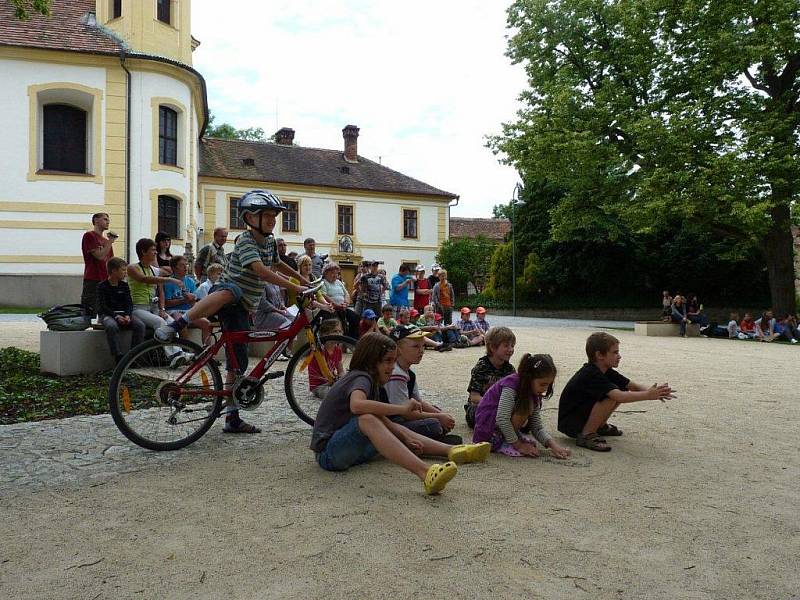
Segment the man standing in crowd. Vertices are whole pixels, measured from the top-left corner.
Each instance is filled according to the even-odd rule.
[[[309,237],[304,240],[304,247],[305,251],[304,254],[310,258],[312,262],[312,273],[314,279],[318,279],[321,277],[324,264],[324,258],[315,252],[316,244],[315,240]]]
[[[207,269],[209,265],[214,263],[222,265],[223,267],[227,265],[227,258],[225,254],[224,246],[227,240],[228,232],[226,228],[222,227],[218,227],[214,229],[212,243],[205,246],[199,251],[194,266],[194,270],[197,280],[201,282],[205,280],[207,276]]]
[[[438,263],[434,263],[431,267],[432,274],[427,278],[429,283],[429,289],[433,289],[436,284],[439,283],[439,279],[438,275],[440,270]]]
[[[407,264],[401,264],[399,271],[392,279],[391,284],[391,291],[389,303],[395,308],[395,316],[397,316],[402,309],[408,309],[409,305],[408,292],[413,289],[414,279],[410,274],[410,270]]]
[[[83,236],[81,245],[85,266],[84,271],[81,304],[85,307],[87,314],[93,317],[97,314],[97,287],[99,283],[107,278],[107,261],[114,256],[112,245],[118,236],[112,232],[103,235],[109,229],[110,219],[107,213],[95,213],[92,217],[93,230],[86,232]]]
[[[294,258],[288,256],[286,252],[287,248],[287,244],[283,238],[276,238],[276,244],[280,260],[290,266],[292,269],[297,270],[297,263]]]

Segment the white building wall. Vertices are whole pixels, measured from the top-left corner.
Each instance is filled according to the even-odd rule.
[[[197,142],[191,133],[194,128],[189,126],[195,116],[192,107],[191,88],[182,81],[157,73],[143,71],[132,73],[131,122],[131,258],[135,257],[135,242],[142,237],[153,238],[157,232],[154,227],[157,220],[150,194],[155,190],[173,190],[182,196],[179,230],[181,237],[173,241],[173,253],[177,250],[182,253],[183,242],[188,226],[192,203],[196,200],[191,197],[190,184],[193,174],[188,162],[191,156],[197,153],[189,147]],[[158,106],[153,109],[152,98],[172,98],[187,110],[179,121],[178,143],[181,147],[179,151],[179,166],[183,167],[182,173],[166,169],[153,171],[152,164],[158,162],[158,155],[154,156],[153,123],[157,116]]]
[[[304,191],[299,193],[294,189],[269,186],[281,199],[299,202],[300,232],[282,232],[280,218],[274,232],[275,236],[285,238],[289,251],[303,252],[303,240],[308,237],[314,237],[318,254],[338,254],[337,215],[337,204],[352,204],[354,208],[354,254],[366,259],[384,261],[388,273],[395,273],[402,262],[414,262],[425,265],[428,270],[435,259],[439,244],[439,210],[445,203],[431,200],[356,195],[347,193]],[[253,188],[244,186],[230,186],[202,183],[202,196],[207,197],[209,193],[213,194],[216,208],[213,217],[215,226],[229,226],[228,197],[241,195]],[[402,208],[418,208],[418,221],[419,239],[402,239]],[[227,247],[229,251],[238,232],[231,229]],[[211,231],[206,229],[204,237],[206,244],[211,236]]]

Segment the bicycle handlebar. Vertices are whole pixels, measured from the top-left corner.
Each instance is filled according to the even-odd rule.
[[[301,293],[304,297],[309,295],[316,294],[316,292],[320,290],[323,285],[324,281],[321,277],[320,279],[311,282],[311,286]]]

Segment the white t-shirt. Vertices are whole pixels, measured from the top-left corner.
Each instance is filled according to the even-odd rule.
[[[409,398],[409,393],[408,384],[411,379],[410,372],[403,369],[396,363],[388,382],[384,386],[388,399],[391,404],[402,404],[406,402],[411,398],[422,401],[421,400],[416,380],[414,377],[413,392]]]

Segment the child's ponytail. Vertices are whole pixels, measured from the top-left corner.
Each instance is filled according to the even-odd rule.
[[[555,377],[557,370],[551,356],[547,354],[538,354],[532,355],[527,353],[522,356],[518,366],[519,384],[514,410],[514,414],[530,414],[532,408],[538,408],[541,404],[541,398],[533,395],[532,388],[533,380],[546,377]],[[550,398],[553,393],[553,386],[551,383],[543,398]]]

